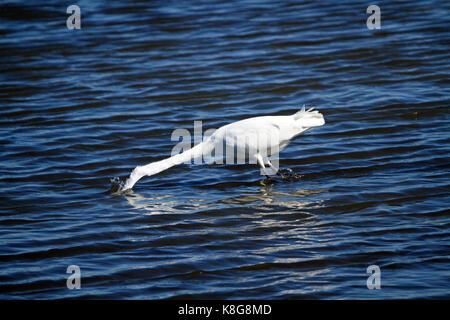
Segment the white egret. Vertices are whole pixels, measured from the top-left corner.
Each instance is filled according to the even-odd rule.
[[[306,111],[304,106],[300,111],[292,115],[286,116],[265,116],[249,118],[223,126],[218,129],[211,135],[202,142],[190,149],[182,153],[177,154],[169,158],[142,166],[137,166],[131,173],[125,184],[121,185],[117,179],[112,180],[113,184],[116,184],[116,191],[124,191],[132,188],[138,180],[145,176],[150,176],[156,174],[173,166],[189,162],[193,159],[202,157],[205,158],[211,157],[212,151],[216,154],[225,146],[227,151],[236,150],[236,156],[238,161],[242,161],[245,157],[257,163],[261,168],[263,172],[267,177],[269,174],[265,165],[268,164],[273,173],[277,173],[277,169],[268,158],[273,155],[284,149],[292,139],[309,129],[316,126],[323,126],[325,122],[322,114],[312,108]]]

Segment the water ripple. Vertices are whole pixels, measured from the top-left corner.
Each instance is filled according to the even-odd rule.
[[[449,75],[448,5],[430,1],[381,4],[382,30],[370,31],[366,29],[366,6],[356,1],[286,2],[261,1],[174,3],[113,1],[81,2],[82,30],[69,31],[65,28],[66,10],[53,0],[42,5],[11,2],[0,5],[0,104],[0,204],[0,298],[145,298],[264,298],[275,299],[302,298],[448,298],[449,185]],[[171,131],[182,127],[193,134],[194,120],[202,120],[204,130],[253,116],[294,113],[303,103],[319,108],[328,123],[298,138],[282,152],[280,164],[299,173],[299,180],[265,182],[254,165],[183,165],[142,180],[131,193],[119,197],[108,193],[109,178],[128,175],[132,167],[168,157],[176,141],[171,141]],[[374,293],[366,287],[366,267],[375,264],[382,268],[382,289]],[[66,268],[74,263],[82,269],[82,290],[66,289]]]

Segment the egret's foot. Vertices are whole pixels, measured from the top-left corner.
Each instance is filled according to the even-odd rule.
[[[117,194],[123,192],[124,190],[125,180],[118,177],[114,177],[116,178],[110,179],[111,184],[110,188],[110,192],[113,194]]]
[[[274,181],[270,176],[266,175],[265,174],[265,179],[261,180],[260,183],[264,185],[269,185],[273,183],[274,183]]]
[[[282,180],[287,181],[293,181],[300,178],[301,176],[293,171],[292,169],[288,168],[284,169],[282,169],[278,170],[277,174]]]

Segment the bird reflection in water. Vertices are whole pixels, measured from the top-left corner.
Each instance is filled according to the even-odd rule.
[[[185,213],[192,211],[214,209],[220,209],[224,204],[231,205],[246,205],[253,204],[256,211],[260,209],[260,205],[267,206],[267,205],[281,207],[277,211],[282,207],[287,209],[294,210],[322,207],[324,200],[309,200],[308,197],[312,195],[328,192],[328,189],[300,189],[293,192],[287,192],[277,191],[275,184],[264,180],[259,181],[261,186],[257,192],[247,193],[242,195],[220,199],[213,201],[208,201],[207,199],[195,198],[186,199],[174,194],[158,195],[151,195],[139,194],[132,191],[124,195],[129,204],[136,210],[145,210],[147,214]]]

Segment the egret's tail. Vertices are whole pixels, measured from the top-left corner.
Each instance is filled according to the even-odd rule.
[[[305,106],[303,106],[302,109],[293,115],[294,119],[299,122],[302,127],[310,127],[321,126],[325,124],[325,121],[323,115],[313,108],[311,108],[307,110],[305,110]]]
[[[136,183],[140,179],[145,176],[150,176],[158,173],[165,170],[169,169],[170,167],[184,163],[190,162],[191,160],[202,156],[205,148],[205,142],[203,142],[182,153],[178,154],[166,159],[155,162],[142,166],[137,166],[132,172],[129,177],[126,181],[121,191],[124,191],[132,188]]]

